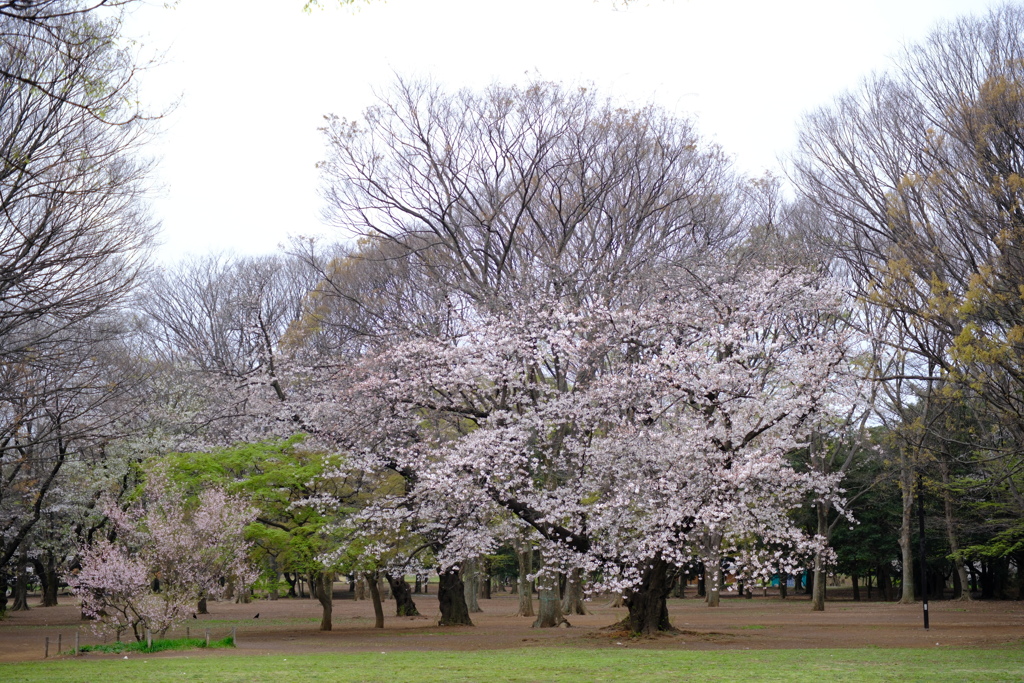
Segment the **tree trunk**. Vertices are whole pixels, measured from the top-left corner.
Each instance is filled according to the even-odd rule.
[[[12,606],[11,611],[30,611],[27,598],[28,594],[28,577],[27,568],[28,562],[26,553],[22,552],[17,563],[15,584],[12,599]]]
[[[853,601],[859,601],[861,600],[859,584],[859,579],[858,575],[854,574],[851,577],[853,593]]]
[[[58,598],[59,579],[57,574],[55,558],[52,551],[47,551],[44,561],[36,560],[33,561],[33,565],[36,569],[36,573],[40,581],[42,594],[41,606],[46,607],[58,606]]]
[[[533,552],[527,543],[520,547],[517,547],[516,552],[519,572],[517,583],[517,588],[519,599],[519,605],[516,616],[530,617],[535,616],[533,608],[531,587],[527,576],[532,573],[533,569],[532,564]]]
[[[812,611],[824,611],[826,586],[824,562],[821,549],[815,553],[812,595]],[[828,530],[827,518],[829,505],[823,501],[819,501],[816,506],[817,520],[817,534],[827,540]]]
[[[380,587],[377,574],[374,572],[365,575],[370,594],[375,616],[375,622],[374,627],[384,629],[384,618]]]
[[[902,578],[901,582],[902,590],[900,604],[911,604],[915,602],[914,591],[915,593],[912,545],[912,516],[914,500],[914,483],[915,471],[904,447],[900,450],[901,466],[901,476],[902,512],[899,544],[901,552],[902,570]]]
[[[197,613],[205,615],[209,613],[207,609],[207,599],[205,595],[199,599],[197,606]]]
[[[668,615],[667,599],[671,586],[668,575],[668,565],[661,557],[656,557],[643,570],[640,585],[628,592],[625,598],[625,604],[629,611],[627,619],[628,629],[631,634],[646,635],[672,630]]]
[[[882,599],[886,601],[893,601],[894,597],[893,592],[893,587],[888,565],[879,565],[877,570],[878,574],[878,587],[879,591],[882,595]]]
[[[439,622],[440,626],[464,625],[473,626],[468,609],[465,601],[464,586],[458,570],[450,568],[439,572],[439,581],[438,596],[441,615]]]
[[[681,599],[685,597],[685,591],[687,580],[687,575],[684,573],[680,573],[673,587],[673,597]]]
[[[355,585],[355,592],[354,599],[357,601],[365,600],[367,591],[367,583],[361,574],[356,576]]]
[[[464,596],[468,611],[471,613],[478,613],[483,612],[478,603],[479,583],[479,578],[478,561],[474,559],[463,563],[462,570],[462,574],[464,590]]]
[[[721,563],[721,533],[712,533],[709,539],[705,563],[706,589],[706,603],[708,607],[718,607],[720,603],[720,596],[723,580],[723,575]]]
[[[273,601],[279,599],[279,583],[280,575],[278,571],[278,566],[276,556],[270,555],[268,559],[269,568],[272,575],[272,579],[268,598]]]
[[[412,593],[409,585],[402,576],[396,577],[386,573],[386,577],[396,602],[396,616],[403,617],[419,616],[418,610],[412,597]]]
[[[491,570],[491,560],[485,557],[479,566],[480,570],[478,599],[491,600],[492,583]]]
[[[582,569],[576,568],[571,571],[566,580],[565,591],[563,595],[561,608],[563,613],[569,615],[583,615],[587,614],[583,598],[582,573]]]
[[[543,572],[537,579],[539,602],[538,614],[533,624],[533,628],[551,628],[569,623],[565,620],[561,607],[561,602],[558,592],[558,576]]]
[[[945,528],[951,556],[954,564],[954,579],[953,583],[954,589],[953,600],[967,601],[971,600],[970,592],[965,589],[968,584],[967,571],[960,553],[958,538],[956,531],[952,497],[950,486],[948,463],[940,459],[940,470],[942,478]]]
[[[320,631],[332,631],[333,595],[333,573],[328,571],[321,572],[311,572],[310,577],[310,591],[316,599],[320,602],[322,609],[322,617],[320,627]]]
[[[0,567],[0,618],[6,612],[8,603],[7,592],[9,587],[8,578],[5,568]]]

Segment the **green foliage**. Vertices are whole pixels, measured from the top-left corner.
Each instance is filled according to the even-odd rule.
[[[340,566],[325,567],[321,559],[324,554],[345,544],[343,520],[355,507],[333,507],[328,515],[303,501],[326,493],[337,500],[356,502],[359,496],[359,482],[331,474],[342,469],[342,458],[301,449],[302,436],[298,435],[286,440],[244,444],[209,453],[180,453],[167,456],[162,462],[172,480],[192,495],[209,486],[221,486],[230,493],[244,496],[258,511],[257,519],[247,527],[246,536],[256,547],[256,559],[269,569],[262,586],[270,592],[279,571],[304,573],[344,568]]]

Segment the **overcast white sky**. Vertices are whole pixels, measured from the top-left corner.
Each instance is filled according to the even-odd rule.
[[[157,1],[133,14],[127,35],[164,52],[164,64],[142,75],[143,97],[156,109],[180,97],[151,153],[160,158],[157,180],[163,187],[152,208],[163,224],[162,260],[226,249],[241,254],[268,253],[293,234],[323,233],[315,163],[326,155],[318,129],[326,112],[354,118],[398,75],[431,77],[455,87],[522,81],[532,77],[587,84],[626,103],[654,102],[676,112],[694,116],[703,135],[721,145],[744,173],[759,174],[778,167],[778,157],[791,150],[801,115],[826,103],[872,70],[884,68],[903,45],[922,39],[939,21],[985,10],[989,3],[978,0],[636,0],[624,9],[607,0],[375,0],[355,10],[339,8],[324,0],[327,10],[302,13],[302,0],[181,0],[170,10]]]

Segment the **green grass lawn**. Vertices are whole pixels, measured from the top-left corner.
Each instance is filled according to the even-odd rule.
[[[677,651],[633,649],[603,650],[535,648],[530,649],[465,652],[401,652],[317,655],[238,656],[149,658],[140,653],[125,659],[88,660],[68,658],[45,662],[0,665],[0,680],[9,683],[28,681],[62,682],[107,681],[189,681],[246,682],[379,681],[387,683],[469,681],[639,681],[780,680],[805,681],[1024,681],[1024,649],[969,650],[871,649],[823,650]]]

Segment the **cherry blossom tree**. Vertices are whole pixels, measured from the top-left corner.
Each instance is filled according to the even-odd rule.
[[[739,558],[735,570],[749,576],[775,571],[781,561],[792,566],[818,549],[822,540],[805,536],[787,514],[809,495],[843,508],[835,477],[793,471],[784,456],[805,444],[816,424],[827,415],[847,378],[851,341],[840,324],[840,292],[803,274],[772,271],[760,275],[668,277],[656,287],[646,282],[631,305],[600,303],[573,307],[553,299],[540,299],[463,321],[465,333],[455,338],[411,340],[367,361],[374,368],[352,391],[348,419],[375,442],[363,464],[409,472],[407,497],[440,508],[497,509],[538,533],[544,561],[540,585],[555,572],[581,569],[601,577],[592,588],[625,594],[630,631],[645,633],[670,628],[665,601],[673,572],[704,556],[703,539],[716,536],[719,550]],[[483,527],[454,525],[446,540],[447,563],[474,557],[487,542]],[[561,618],[556,611],[547,616],[542,592],[540,625],[555,625]],[[434,526],[454,518],[450,513],[432,517]]]
[[[249,543],[244,540],[244,528],[255,518],[255,511],[242,500],[214,487],[208,488],[191,504],[186,503],[181,491],[170,485],[161,472],[150,472],[145,489],[145,506],[137,504],[125,509],[109,504],[105,510],[112,524],[114,540],[104,539],[81,549],[81,569],[66,576],[67,583],[81,600],[84,613],[97,619],[97,629],[116,633],[118,637],[129,628],[139,641],[148,629],[162,633],[193,612],[197,600],[204,597],[219,597],[225,593],[222,578],[243,591],[257,579],[256,573],[248,564]],[[159,580],[160,592],[156,594],[151,588],[154,578]]]

